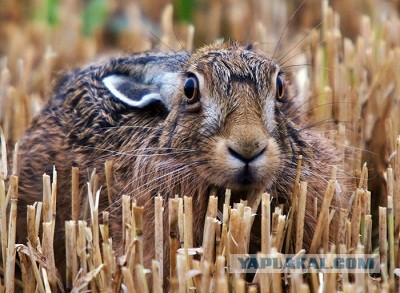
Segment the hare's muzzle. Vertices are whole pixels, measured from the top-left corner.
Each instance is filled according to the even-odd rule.
[[[268,185],[268,181],[276,171],[279,165],[279,153],[277,145],[274,139],[268,137],[263,128],[255,126],[254,124],[244,124],[242,125],[236,125],[232,128],[227,137],[221,138],[217,144],[214,163],[216,167],[225,177],[225,181],[229,187],[233,188],[252,185],[259,187]]]

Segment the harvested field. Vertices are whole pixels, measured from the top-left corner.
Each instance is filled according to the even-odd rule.
[[[172,292],[331,292],[393,292],[399,289],[400,263],[400,126],[400,1],[343,1],[290,1],[198,0],[169,2],[164,0],[131,2],[92,0],[83,2],[75,1],[38,0],[34,1],[0,1],[0,232],[1,237],[0,292],[64,292],[162,292],[168,289]],[[173,198],[155,197],[155,258],[148,268],[143,263],[143,214],[147,212],[132,197],[124,196],[119,207],[123,220],[122,232],[124,242],[122,255],[118,255],[113,246],[110,210],[99,210],[99,198],[116,180],[111,161],[104,162],[105,181],[100,183],[95,170],[90,170],[89,182],[84,188],[87,216],[81,217],[79,171],[76,167],[71,170],[72,195],[70,221],[65,222],[66,275],[57,272],[54,256],[55,221],[58,210],[57,200],[64,195],[57,187],[57,166],[51,174],[43,174],[43,201],[27,207],[27,243],[16,243],[18,192],[18,142],[34,117],[41,111],[52,92],[52,87],[63,72],[114,56],[155,48],[163,52],[186,50],[190,51],[222,38],[237,40],[244,44],[252,44],[270,56],[293,75],[297,84],[299,109],[310,128],[323,133],[346,158],[342,165],[332,167],[332,177],[321,192],[326,198],[312,206],[305,206],[307,183],[297,176],[293,184],[291,210],[279,206],[271,210],[271,195],[267,192],[259,195],[256,200],[231,203],[229,189],[219,201],[213,191],[210,195],[201,247],[194,247],[193,219],[196,215],[196,207],[191,197],[180,194]],[[380,272],[375,274],[340,271],[333,273],[307,272],[281,272],[248,274],[232,272],[230,255],[249,253],[250,233],[256,213],[260,213],[262,254],[276,256],[282,253],[324,253],[328,262],[335,254],[378,255]],[[340,209],[331,209],[331,199],[338,191],[335,184],[337,168],[345,168],[354,185],[351,206]],[[305,209],[314,211],[317,226],[309,252],[302,248]],[[331,236],[329,226],[335,214],[339,216],[339,225]],[[170,262],[170,271],[166,273],[162,264],[168,253]],[[171,238],[159,237],[168,226]],[[168,223],[163,216],[164,207],[168,207]],[[298,157],[298,168],[300,173],[302,159]],[[166,240],[170,251],[164,250]]]

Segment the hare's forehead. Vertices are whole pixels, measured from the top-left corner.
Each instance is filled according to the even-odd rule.
[[[268,80],[271,76],[275,75],[279,67],[269,59],[264,58],[254,53],[238,52],[230,52],[223,54],[218,52],[216,53],[212,53],[205,55],[200,58],[190,66],[189,71],[199,72],[204,75],[206,79],[216,80],[217,79],[223,82],[229,82],[233,80],[252,80],[256,82],[263,80]]]

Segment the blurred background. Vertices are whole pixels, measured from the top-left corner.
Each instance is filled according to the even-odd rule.
[[[57,54],[52,55],[53,69],[57,70],[62,68],[75,66],[92,59],[96,54],[112,51],[139,51],[158,46],[165,50],[193,49],[188,38],[193,39],[193,46],[197,47],[203,44],[212,42],[219,38],[239,40],[244,43],[261,42],[266,50],[274,51],[278,39],[283,35],[279,46],[285,46],[287,40],[294,36],[322,26],[322,4],[321,0],[207,0],[156,0],[152,1],[138,0],[87,0],[83,1],[73,0],[2,0],[0,4],[0,55],[7,55],[9,66],[13,69],[18,59],[26,60],[33,67],[37,66],[42,53],[50,49]],[[399,0],[388,1],[378,0],[333,0],[328,2],[340,16],[340,26],[343,37],[355,38],[359,33],[359,19],[361,15],[368,15],[376,19],[377,6],[381,10],[399,9]],[[173,9],[167,6],[172,5]]]

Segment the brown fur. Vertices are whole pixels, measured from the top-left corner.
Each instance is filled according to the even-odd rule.
[[[285,84],[285,95],[281,98],[277,97],[276,80],[280,67],[271,60],[255,52],[241,48],[233,43],[203,47],[190,56],[183,53],[179,55],[150,52],[111,60],[103,65],[90,67],[72,73],[61,81],[48,105],[36,119],[21,141],[19,175],[21,179],[18,230],[19,241],[25,241],[25,205],[41,200],[41,175],[44,171],[50,175],[53,164],[57,168],[59,176],[58,194],[56,250],[58,259],[63,259],[63,229],[63,222],[70,218],[70,171],[72,166],[79,166],[81,171],[82,196],[85,192],[84,184],[91,170],[97,168],[101,183],[105,183],[103,163],[108,159],[114,159],[115,180],[113,184],[114,204],[110,207],[103,187],[100,208],[111,211],[114,248],[121,253],[121,211],[119,202],[122,194],[132,195],[145,208],[144,221],[145,260],[147,265],[154,256],[153,217],[153,197],[160,192],[165,198],[180,195],[193,196],[195,211],[195,245],[201,246],[204,219],[210,188],[217,187],[222,193],[225,188],[232,188],[233,202],[261,191],[269,191],[275,199],[289,208],[298,155],[303,155],[302,179],[309,182],[305,225],[304,248],[309,248],[316,222],[311,207],[316,196],[321,205],[332,165],[340,165],[343,161],[329,141],[303,125],[299,114],[293,104],[294,93],[291,89],[289,76],[282,73]],[[114,99],[101,81],[104,76],[117,72],[138,79],[145,65],[151,68],[152,60],[145,64],[132,62],[149,56],[157,59],[167,55],[171,64],[180,68],[180,74],[174,85],[175,91],[171,99],[173,108],[168,112],[157,104],[143,109],[132,109]],[[193,105],[187,103],[182,87],[189,71],[195,74],[200,81],[200,101]],[[336,195],[332,206],[349,208],[348,182],[344,171],[339,171],[338,180],[343,192]],[[228,149],[228,147],[249,158],[259,154],[251,173],[245,173]],[[259,233],[256,226],[251,246],[253,251],[259,249]],[[160,64],[155,65],[161,72],[169,68]],[[167,240],[168,228],[164,235]]]

